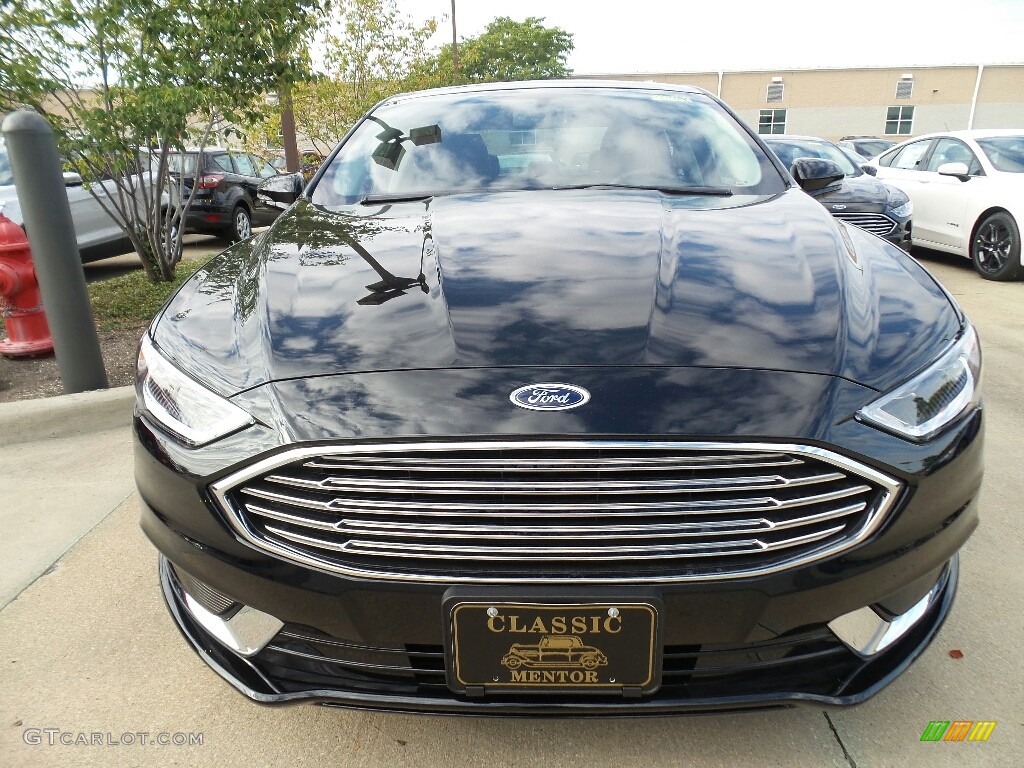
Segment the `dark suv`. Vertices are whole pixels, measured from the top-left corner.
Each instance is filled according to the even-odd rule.
[[[184,174],[186,186],[183,193],[187,197],[193,184],[197,184],[196,194],[185,216],[185,231],[222,236],[233,243],[251,236],[253,227],[269,225],[280,213],[283,207],[274,205],[261,190],[270,179],[275,179],[275,188],[292,177],[292,186],[300,192],[305,183],[301,174],[282,174],[269,163],[256,156],[219,148],[208,148],[171,155],[169,162],[172,177]],[[201,157],[199,174],[195,170]]]

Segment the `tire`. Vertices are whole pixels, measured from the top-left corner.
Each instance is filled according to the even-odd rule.
[[[580,662],[584,669],[590,671],[597,669],[600,663],[597,657],[593,656],[584,656]]]
[[[252,235],[252,226],[251,215],[245,206],[240,204],[235,206],[232,212],[230,224],[225,236],[230,242],[235,243],[246,239]]]
[[[506,656],[502,663],[509,669],[518,669],[522,664],[522,660],[515,656]]]
[[[985,279],[997,281],[1007,281],[1020,279],[1024,274],[1021,263],[1021,237],[1019,228],[1011,215],[1005,212],[995,212],[983,219],[974,233],[971,244],[970,253],[975,270]]]

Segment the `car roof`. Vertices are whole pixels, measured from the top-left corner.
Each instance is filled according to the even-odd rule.
[[[945,136],[970,139],[987,138],[1006,136],[1024,136],[1024,128],[1009,129],[970,129],[934,132],[920,135],[906,141],[941,137]]]
[[[593,79],[565,79],[563,80],[539,80],[469,84],[424,90],[394,95],[385,99],[382,103],[391,104],[410,99],[436,95],[442,95],[462,93],[519,90],[583,89],[601,88],[646,91],[665,91],[694,94],[711,95],[707,90],[695,86],[663,83],[651,81],[628,81]]]

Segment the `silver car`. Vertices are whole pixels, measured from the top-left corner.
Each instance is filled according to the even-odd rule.
[[[85,187],[80,175],[73,173],[64,173],[64,179],[79,251],[84,263],[131,251],[132,245],[119,226]],[[0,135],[0,213],[17,224],[24,226],[21,209],[14,184],[13,174],[4,139]],[[111,185],[110,191],[117,194],[110,182],[104,182]]]

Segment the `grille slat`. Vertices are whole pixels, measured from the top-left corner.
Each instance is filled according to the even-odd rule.
[[[544,548],[524,546],[468,546],[446,542],[439,544],[416,542],[407,544],[349,539],[341,542],[321,539],[267,524],[266,529],[269,533],[292,542],[308,545],[317,549],[354,555],[383,556],[417,559],[447,559],[481,561],[499,560],[505,562],[558,561],[577,562],[581,557],[591,561],[618,561],[624,558],[648,560],[656,560],[748,554],[778,550],[818,541],[843,530],[844,526],[840,525],[818,532],[775,542],[768,542],[758,539],[743,539],[685,544],[681,543],[640,546],[613,546],[593,547],[561,546]]]
[[[666,516],[761,512],[774,509],[780,510],[828,502],[870,492],[871,486],[860,484],[834,491],[791,499],[777,499],[773,497],[754,497],[733,499],[685,500],[669,502],[625,503],[613,501],[592,504],[566,503],[555,504],[524,502],[515,505],[495,503],[488,503],[487,508],[490,513],[507,518],[554,517],[562,518],[583,517],[590,518],[597,513],[619,516]],[[310,497],[300,497],[281,493],[254,486],[246,486],[244,492],[249,496],[307,509],[342,514],[436,517],[479,517],[480,507],[454,503],[434,502],[427,508],[422,504],[403,501],[378,501],[350,498],[333,498],[327,501]]]
[[[454,470],[477,473],[499,469],[503,472],[559,472],[568,469],[577,474],[593,471],[607,472],[616,470],[634,472],[640,467],[646,470],[675,471],[690,469],[731,469],[741,464],[746,468],[758,468],[792,466],[802,464],[800,459],[779,454],[753,454],[749,456],[735,455],[712,457],[692,457],[684,460],[672,457],[658,458],[635,457],[627,460],[613,459],[549,458],[542,464],[528,464],[505,459],[492,459],[472,461],[431,457],[428,464],[421,460],[390,457],[384,463],[375,458],[354,457],[341,461],[332,461],[328,458],[304,463],[305,467],[316,469],[385,472],[450,472]]]
[[[890,234],[897,226],[896,222],[884,215],[879,213],[833,212],[833,216],[850,224],[857,226],[874,234],[882,236]]]
[[[796,445],[579,441],[539,441],[362,445],[293,449],[225,479],[213,487],[235,529],[253,544],[293,562],[350,575],[425,581],[505,583],[594,582],[637,583],[737,577],[768,573],[830,556],[859,542],[876,529],[901,487],[894,479],[826,450]]]
[[[550,495],[563,496],[577,494],[670,494],[684,491],[698,493],[768,490],[781,487],[817,484],[843,479],[843,473],[825,473],[792,479],[778,475],[727,477],[668,480],[647,479],[633,482],[613,480],[573,481],[552,480],[547,482],[535,481],[528,483],[502,480],[486,481],[439,481],[423,480],[406,483],[388,479],[353,481],[332,476],[319,480],[312,480],[275,474],[267,477],[266,482],[310,489],[337,491],[352,493],[371,493],[415,495],[505,495],[512,492],[518,495]]]
[[[848,516],[863,510],[867,505],[861,502],[837,509],[777,522],[766,518],[725,521],[714,520],[698,522],[658,523],[647,525],[602,525],[597,529],[593,526],[517,526],[513,529],[505,525],[474,525],[419,523],[410,523],[405,521],[381,522],[345,519],[331,522],[284,513],[249,503],[244,506],[250,513],[302,527],[354,535],[411,538],[472,538],[482,540],[511,539],[521,541],[556,540],[570,536],[575,539],[607,539],[610,534],[626,539],[643,538],[695,537],[749,534],[791,528]]]

